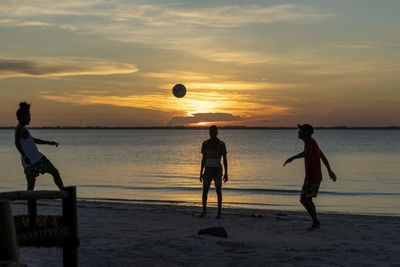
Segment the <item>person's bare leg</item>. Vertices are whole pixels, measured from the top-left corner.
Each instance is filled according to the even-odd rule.
[[[221,214],[222,200],[222,192],[221,187],[216,187],[216,191],[218,200],[218,213],[216,218],[219,218],[217,219],[221,218]]]
[[[64,188],[63,182],[60,175],[58,170],[55,168],[51,168],[46,172],[52,175],[55,183],[59,189],[59,190],[63,190]]]
[[[320,223],[317,217],[316,209],[311,197],[307,197],[303,195],[302,194],[300,201],[302,204],[304,206],[311,217],[313,221],[313,226],[311,227],[318,228],[319,228],[320,224]]]
[[[203,207],[203,211],[201,215],[198,217],[205,217],[206,215],[207,203],[207,199],[208,195],[209,187],[203,187],[202,202]]]
[[[37,178],[32,178],[34,179],[30,179],[28,180],[27,178],[27,191],[31,191],[34,190],[36,179]],[[32,214],[34,212],[33,208],[34,209],[32,202],[29,200],[27,201],[28,209],[28,214]]]
[[[315,217],[317,222],[319,223],[319,220],[317,218],[316,208],[314,203],[313,202],[312,198],[309,198],[309,201],[312,209],[312,213],[313,213]]]
[[[32,178],[34,179],[30,179],[28,180],[27,178],[27,190],[29,191],[34,190],[36,178]]]

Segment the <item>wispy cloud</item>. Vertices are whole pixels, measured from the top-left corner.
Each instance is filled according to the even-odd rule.
[[[382,48],[395,48],[400,47],[400,43],[396,43],[380,42],[368,42],[366,43],[355,43],[341,44],[337,44],[337,47],[347,49],[363,49]]]
[[[77,60],[57,58],[20,59],[0,57],[0,78],[27,76],[45,77],[48,76],[63,76],[86,75],[99,75],[122,74],[132,73],[139,70],[131,64],[112,62],[90,59],[83,59]]]
[[[151,73],[143,73],[145,77],[155,78],[161,81],[160,86],[163,88],[172,88],[174,84],[171,84],[170,81],[178,81],[184,84],[187,88],[196,92],[207,92],[219,91],[220,93],[238,91],[238,92],[264,90],[269,89],[292,88],[294,87],[299,88],[307,85],[300,83],[278,83],[270,82],[266,79],[252,80],[237,80],[235,77],[227,75],[210,74],[181,71],[177,71],[175,72]]]
[[[237,27],[241,25],[249,24],[253,23],[262,24],[272,23],[285,21],[288,22],[316,22],[331,16],[331,14],[318,13],[314,8],[298,5],[279,5],[264,7],[266,6],[250,5],[233,6],[225,6],[199,9],[179,8],[167,8],[162,10],[161,17],[168,21],[176,22],[186,24],[199,25],[213,27]]]
[[[225,39],[227,35],[236,36],[231,32],[247,25],[262,25],[276,23],[314,23],[330,18],[332,14],[324,12],[310,6],[297,4],[263,5],[259,4],[227,5],[216,3],[206,7],[187,2],[171,2],[161,4],[155,1],[137,2],[96,0],[56,2],[48,0],[30,2],[12,1],[0,4],[0,14],[3,13],[5,19],[18,20],[13,23],[17,26],[24,26],[25,19],[30,21],[34,18],[48,26],[53,26],[76,31],[80,34],[89,35],[123,42],[142,43],[164,49],[170,49],[185,52],[208,60],[220,62],[232,62],[240,64],[261,64],[265,63],[286,64],[293,62],[284,57],[266,55],[261,52],[254,51],[250,52],[248,48],[232,44],[237,43]]]
[[[378,45],[370,44],[342,44],[338,45],[339,48],[350,49],[365,49],[378,48]]]
[[[74,31],[78,30],[78,27],[72,25],[66,24],[56,24],[47,22],[39,21],[22,20],[8,19],[0,19],[0,27],[4,26],[9,27],[51,27]]]
[[[57,16],[61,15],[70,16],[88,16],[107,17],[115,21],[123,21],[136,20],[151,25],[188,25],[186,24],[214,27],[235,27],[246,24],[255,23],[272,23],[284,21],[289,22],[317,22],[333,15],[321,12],[310,6],[291,4],[272,5],[268,6],[262,5],[252,5],[246,4],[240,5],[214,5],[210,7],[197,7],[190,4],[181,2],[165,4],[152,3],[150,1],[143,4],[138,1],[134,2],[97,0],[91,1],[75,1],[57,2],[49,0],[31,1],[33,2],[19,1],[11,1],[4,3],[0,3],[0,8],[4,13],[9,15],[30,17],[35,16]]]
[[[0,26],[6,26],[19,27],[32,26],[41,27],[50,27],[57,26],[51,23],[39,21],[31,21],[29,20],[21,21],[13,19],[2,19],[4,20],[0,20]]]

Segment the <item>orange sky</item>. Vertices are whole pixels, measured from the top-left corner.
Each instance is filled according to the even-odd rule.
[[[223,3],[207,1],[144,1],[108,1],[102,0],[53,2],[49,0],[31,2],[13,1],[0,4],[0,81],[1,95],[0,102],[1,126],[16,125],[15,112],[20,101],[32,102],[32,126],[151,126],[215,124],[223,125],[272,126],[290,126],[306,122],[319,126],[400,126],[400,89],[400,36],[398,27],[400,20],[396,10],[400,10],[400,2],[387,0],[382,3],[366,3],[361,10],[357,1],[306,1],[293,3],[289,1],[259,1]],[[186,97],[179,99],[171,94],[173,84],[183,83],[187,89]]]

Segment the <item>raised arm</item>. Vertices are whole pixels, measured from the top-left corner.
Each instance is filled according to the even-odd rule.
[[[310,153],[312,153],[308,150],[304,150],[304,151],[300,153],[289,158],[284,162],[283,167],[287,164],[296,159],[303,158]]]
[[[55,145],[57,148],[59,144],[58,143],[54,141],[50,141],[42,140],[37,138],[33,138],[34,142],[37,144],[42,144]]]
[[[336,181],[337,178],[334,172],[332,171],[329,163],[323,152],[321,150],[321,159],[326,167],[328,171],[330,178],[334,181]]]

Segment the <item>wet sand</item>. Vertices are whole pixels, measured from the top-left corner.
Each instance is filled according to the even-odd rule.
[[[79,201],[78,206],[79,233],[81,242],[79,250],[79,266],[252,266],[329,266],[333,265],[350,266],[400,266],[400,234],[400,217],[344,214],[336,213],[320,213],[321,229],[308,231],[311,221],[306,212],[294,212],[270,210],[223,209],[223,217],[219,220],[215,218],[216,208],[209,208],[208,218],[198,218],[202,208],[190,206],[114,203]],[[20,261],[31,266],[62,266],[62,250],[55,248],[20,248]],[[48,202],[39,202],[38,214],[54,214],[61,213],[60,203]],[[198,230],[221,225],[228,234],[227,238],[208,235],[198,235]],[[13,205],[13,214],[20,214],[27,209],[25,205],[17,203]]]

